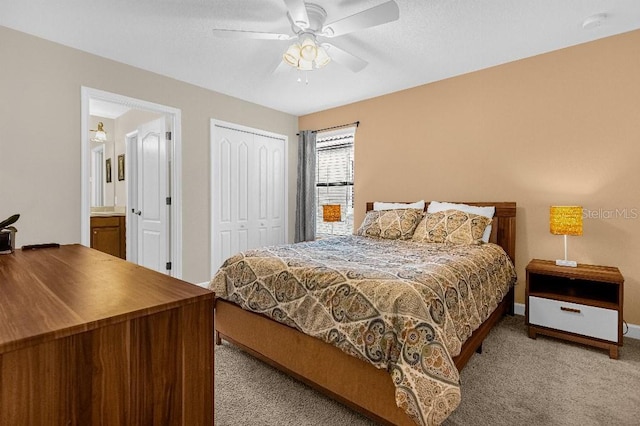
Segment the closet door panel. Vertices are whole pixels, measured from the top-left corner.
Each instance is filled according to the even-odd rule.
[[[256,135],[255,140],[258,147],[260,189],[259,220],[259,225],[265,234],[265,245],[285,244],[284,225],[284,191],[286,191],[285,180],[285,174],[284,153],[285,149],[283,140]]]
[[[246,128],[232,129],[230,124],[218,126],[212,123],[212,274],[216,271],[226,259],[240,251],[271,245],[286,243],[286,139],[249,132]]]
[[[273,146],[270,153],[272,162],[271,183],[272,190],[270,211],[271,221],[271,244],[285,244],[285,221],[284,217],[285,205],[284,201],[286,188],[285,179],[285,163],[284,143],[278,143]]]
[[[212,257],[216,269],[229,257],[240,251],[252,248],[250,236],[251,198],[251,147],[253,143],[253,135],[224,128],[216,129],[216,139],[213,145],[214,152],[212,166],[213,184],[215,188],[212,195],[213,203],[212,207],[213,215]]]

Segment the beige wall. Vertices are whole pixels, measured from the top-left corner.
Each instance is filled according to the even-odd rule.
[[[66,47],[0,26],[0,166],[0,218],[19,213],[17,245],[47,242],[76,243],[80,242],[80,191],[81,85],[181,109],[182,113],[183,195],[183,276],[186,281],[201,282],[210,279],[209,230],[210,215],[209,200],[209,119],[214,118],[287,135],[289,139],[289,218],[294,219],[297,145],[297,117],[289,115]],[[288,232],[293,239],[293,225]]]
[[[569,238],[569,257],[580,262],[618,266],[625,277],[625,320],[640,325],[640,166],[640,30],[625,34],[527,59],[302,117],[298,120],[300,129],[316,129],[360,120],[355,147],[355,174],[356,224],[362,222],[366,200],[411,201],[418,199],[460,201],[516,201],[518,205],[516,264],[519,277],[516,301],[524,303],[524,268],[531,258],[555,259],[563,257],[563,238],[549,234],[548,207],[555,204],[580,204],[593,216],[584,220],[584,236]]]

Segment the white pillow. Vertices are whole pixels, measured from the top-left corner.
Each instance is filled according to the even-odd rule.
[[[482,207],[469,205],[460,203],[455,203],[431,201],[427,209],[427,213],[435,213],[452,209],[487,217],[489,218],[493,218],[495,211],[495,206]],[[492,229],[492,225],[490,223],[486,228],[482,237],[482,241],[486,243],[489,241]]]
[[[425,203],[424,199],[414,203],[394,203],[378,202],[374,202],[373,207],[373,211],[389,210],[404,209],[417,209],[424,210]]]

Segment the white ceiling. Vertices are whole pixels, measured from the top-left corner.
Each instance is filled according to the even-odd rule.
[[[212,28],[241,29],[256,31],[291,33],[284,0],[0,0],[0,25],[28,33],[85,51],[295,115],[301,115],[416,86],[504,63],[640,28],[640,0],[397,0],[401,15],[397,21],[331,39],[333,44],[368,61],[369,65],[362,71],[354,73],[334,62],[308,74],[309,84],[297,83],[296,71],[287,69],[273,72],[291,41],[235,40],[213,37]],[[313,0],[328,12],[327,23],[380,4],[385,0]],[[583,19],[598,13],[606,13],[608,18],[600,25],[588,30],[582,28]]]
[[[130,108],[126,106],[119,104],[104,101],[95,99],[89,99],[89,114],[94,116],[112,119],[116,119],[130,110]]]

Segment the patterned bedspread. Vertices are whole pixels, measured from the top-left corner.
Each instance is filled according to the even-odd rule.
[[[494,244],[468,245],[433,244],[352,236],[347,236],[248,251],[229,258],[213,278],[210,286],[217,296],[233,302],[245,309],[260,313],[334,345],[346,352],[389,372],[396,387],[396,403],[420,425],[440,424],[460,403],[459,373],[451,359],[460,353],[462,344],[493,311],[515,281],[514,267],[502,248]]]

